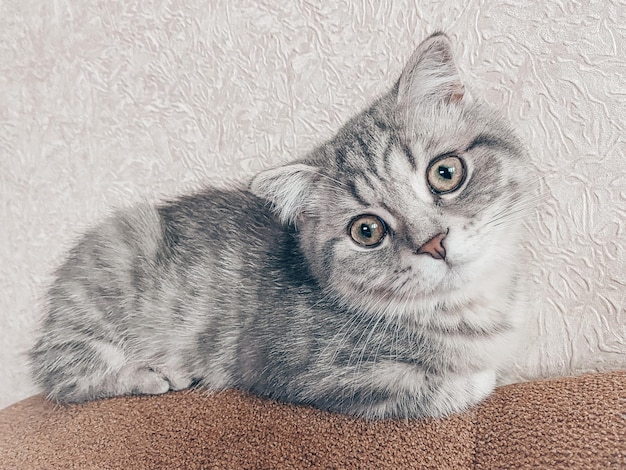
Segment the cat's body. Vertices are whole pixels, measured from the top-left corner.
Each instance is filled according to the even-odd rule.
[[[162,393],[196,384],[214,391],[234,387],[273,398],[371,418],[390,417],[441,416],[467,408],[485,398],[495,386],[496,371],[514,351],[520,303],[519,212],[525,207],[526,159],[511,131],[476,105],[464,104],[446,38],[435,34],[419,47],[395,89],[346,125],[336,137],[296,163],[259,174],[249,190],[209,190],[156,207],[146,205],[116,214],[86,235],[59,270],[49,296],[49,310],[40,339],[31,352],[35,377],[52,399],[70,402],[134,393]]]

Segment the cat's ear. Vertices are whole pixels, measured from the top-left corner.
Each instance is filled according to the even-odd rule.
[[[255,176],[249,186],[250,191],[257,196],[270,202],[274,211],[281,221],[286,224],[293,223],[306,207],[307,203],[311,201],[311,191],[314,183],[316,171],[313,167],[303,164],[296,163],[283,166],[264,171]]]
[[[411,108],[422,103],[438,103],[449,104],[462,102],[465,94],[464,87],[460,80],[454,60],[451,44],[447,36],[442,33],[435,33],[423,41],[412,55],[402,73],[397,85],[397,99],[398,105]]]

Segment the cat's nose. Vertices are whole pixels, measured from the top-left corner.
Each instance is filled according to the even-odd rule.
[[[417,250],[417,254],[428,254],[435,259],[445,259],[446,255],[446,251],[443,245],[443,241],[446,237],[446,233],[439,233],[425,243]]]

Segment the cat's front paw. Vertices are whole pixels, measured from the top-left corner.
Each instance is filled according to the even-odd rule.
[[[470,379],[473,388],[473,392],[472,394],[476,403],[480,402],[492,393],[496,385],[496,370],[484,370],[473,375]]]
[[[491,394],[495,387],[496,381],[496,374],[495,370],[485,370],[469,375],[460,375],[446,378],[439,384],[437,388],[431,396],[431,400],[429,404],[426,408],[426,416],[443,417],[454,413],[461,412],[480,403]]]
[[[128,365],[121,370],[118,376],[117,384],[118,394],[146,394],[153,395],[162,394],[172,390],[180,390],[188,387],[191,383],[191,379],[184,375],[162,369],[158,370],[148,366],[138,365]]]
[[[147,366],[127,365],[119,372],[116,383],[117,393],[121,395],[130,394],[162,394],[170,390],[170,385],[167,379],[160,373]]]

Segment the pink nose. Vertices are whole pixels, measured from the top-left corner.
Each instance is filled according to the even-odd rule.
[[[446,251],[443,245],[443,241],[446,237],[446,233],[439,233],[425,243],[418,249],[417,254],[428,254],[435,259],[445,259],[446,255]]]

